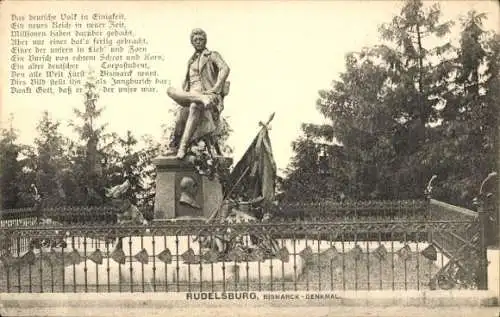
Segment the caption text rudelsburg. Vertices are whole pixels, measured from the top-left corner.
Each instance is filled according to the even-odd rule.
[[[340,299],[340,298],[337,294],[323,293],[307,293],[303,294],[285,293],[267,293],[259,294],[255,292],[187,292],[186,295],[186,300],[241,300],[310,300],[317,300]]]

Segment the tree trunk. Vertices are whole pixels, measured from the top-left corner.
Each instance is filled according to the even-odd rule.
[[[427,111],[424,103],[423,96],[423,51],[421,37],[420,26],[417,22],[416,28],[417,34],[418,56],[418,67],[419,71],[418,78],[418,100],[420,111],[420,116],[421,128],[423,129],[427,121]]]

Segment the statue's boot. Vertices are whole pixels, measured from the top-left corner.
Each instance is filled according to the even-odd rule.
[[[185,126],[184,132],[181,139],[178,151],[176,157],[179,159],[183,159],[185,156],[187,151],[187,147],[198,125],[201,113],[201,109],[197,109],[196,107],[191,107],[188,119]]]
[[[170,147],[167,151],[163,153],[163,156],[168,156],[166,157],[172,156],[176,156],[178,152],[178,148],[174,147]]]
[[[179,147],[177,143],[179,142],[171,142],[168,147],[168,150],[162,155],[169,156],[176,156],[178,152]]]

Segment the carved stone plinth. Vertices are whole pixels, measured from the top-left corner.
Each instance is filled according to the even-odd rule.
[[[154,221],[160,221],[169,219],[198,218],[207,218],[221,205],[223,197],[221,184],[216,177],[212,179],[198,174],[193,164],[171,157],[158,157],[153,162],[156,166],[157,173],[156,180],[156,190],[154,210]]]

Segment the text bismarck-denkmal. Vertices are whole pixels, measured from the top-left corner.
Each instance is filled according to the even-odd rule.
[[[281,294],[272,293],[268,294],[263,294],[262,297],[265,300],[304,300],[302,299],[309,300],[319,300],[336,299],[340,299],[340,298],[337,294],[325,293],[302,293],[298,294],[294,293],[283,293]]]

